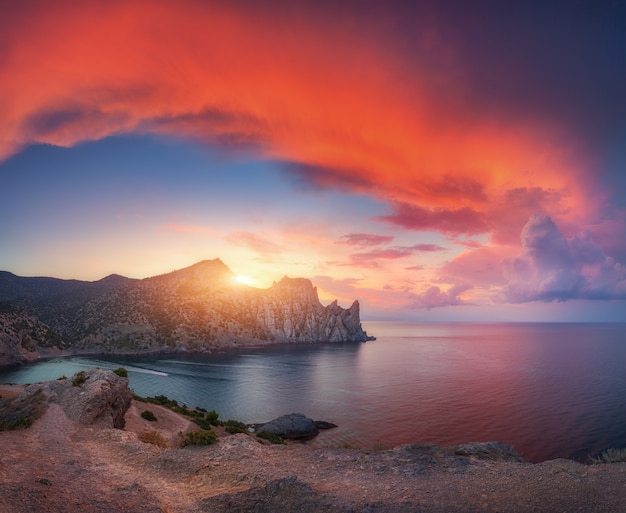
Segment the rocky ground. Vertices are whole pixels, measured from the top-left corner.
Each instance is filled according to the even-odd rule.
[[[360,513],[405,512],[453,513],[486,512],[592,512],[626,512],[626,463],[585,465],[565,459],[535,464],[519,461],[515,453],[498,444],[471,444],[465,447],[447,448],[423,444],[406,445],[389,450],[335,449],[314,449],[302,444],[266,445],[245,434],[228,435],[221,430],[219,442],[209,446],[176,448],[185,433],[196,428],[189,420],[161,407],[133,401],[125,405],[124,379],[109,375],[99,381],[91,374],[84,386],[72,387],[70,382],[42,388],[45,410],[29,428],[0,432],[0,513],[114,512],[153,513],[238,512],[356,512]],[[0,405],[14,404],[22,398],[21,409],[28,408],[21,387],[0,386]],[[112,428],[120,408],[125,411],[125,429]],[[139,413],[148,408],[158,417],[156,422],[145,421]],[[159,434],[149,439],[160,444],[142,442],[148,431]],[[107,396],[104,404],[91,395]]]

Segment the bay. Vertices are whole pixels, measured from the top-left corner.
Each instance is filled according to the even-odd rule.
[[[364,328],[378,340],[360,344],[326,344],[282,345],[240,349],[208,355],[163,355],[147,357],[69,357],[42,361],[0,373],[0,382],[29,383],[54,379],[91,367],[114,369],[123,365],[129,372],[130,385],[137,394],[147,396],[162,394],[187,405],[217,410],[223,420],[232,418],[247,422],[263,422],[286,413],[300,412],[319,420],[334,422],[339,428],[324,432],[308,445],[321,446],[388,447],[403,443],[428,442],[449,445],[473,441],[497,440],[513,445],[524,458],[534,461],[565,457],[582,461],[608,447],[626,447],[626,324],[508,323],[421,323],[363,322]]]

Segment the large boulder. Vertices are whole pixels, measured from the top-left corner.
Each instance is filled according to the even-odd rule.
[[[309,438],[317,435],[319,431],[313,420],[300,413],[292,413],[277,418],[261,426],[256,430],[260,432],[266,431],[287,439],[292,439]]]
[[[128,379],[117,375],[113,372],[99,369],[92,369],[79,372],[69,379],[53,381],[49,383],[49,391],[53,401],[61,405],[68,417],[85,425],[97,425],[103,427],[123,428],[125,423],[124,417],[131,404],[133,394],[128,387]]]

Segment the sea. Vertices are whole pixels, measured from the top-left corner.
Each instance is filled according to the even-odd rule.
[[[535,462],[568,457],[582,462],[608,448],[626,448],[626,323],[429,323],[363,322],[363,327],[378,339],[362,343],[286,344],[235,349],[206,355],[110,356],[67,357],[45,360],[0,372],[0,383],[33,383],[70,375],[91,367],[128,369],[130,387],[141,396],[164,395],[190,407],[198,406],[218,412],[222,420],[235,419],[248,423],[262,423],[287,413],[300,412],[316,420],[324,420],[339,425],[306,443],[312,446],[353,447],[381,449],[409,443],[434,443],[444,445],[497,440],[513,446],[527,460]]]

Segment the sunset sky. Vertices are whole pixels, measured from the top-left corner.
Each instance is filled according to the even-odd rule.
[[[18,2],[0,1],[0,269],[20,275],[97,280],[113,273],[141,279],[218,257],[255,287],[267,287],[284,276],[311,278],[325,304],[336,298],[344,307],[359,298],[362,319],[556,321],[626,319],[626,1],[429,1],[311,0],[259,1],[155,0],[65,1],[28,0]]]

